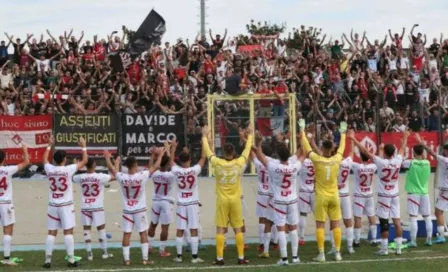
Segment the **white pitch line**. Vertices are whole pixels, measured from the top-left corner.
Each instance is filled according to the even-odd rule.
[[[77,272],[103,272],[126,271],[161,271],[198,270],[217,270],[237,268],[238,269],[250,269],[272,267],[279,267],[275,264],[267,264],[263,265],[241,265],[219,266],[202,266],[194,267],[196,266],[180,267],[162,267],[150,266],[139,268],[129,268],[131,267],[112,269],[90,269],[84,270],[80,269],[72,270],[51,270],[54,272],[66,272],[70,271]],[[448,259],[448,256],[434,256],[432,257],[411,257],[407,258],[403,257],[397,258],[383,258],[375,259],[353,260],[349,260],[337,262],[332,261],[330,262],[320,263],[314,262],[297,264],[292,266],[327,265],[356,264],[361,263],[381,262],[402,261],[410,261],[433,260]],[[48,272],[46,269],[41,271],[35,271],[38,272]]]

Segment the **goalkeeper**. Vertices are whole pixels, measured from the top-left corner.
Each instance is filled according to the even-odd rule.
[[[314,165],[315,171],[315,205],[316,237],[319,254],[313,261],[325,262],[324,248],[325,236],[324,230],[327,216],[330,220],[331,228],[333,232],[336,252],[335,257],[336,261],[342,261],[340,251],[342,235],[340,226],[341,214],[340,203],[337,183],[337,179],[344,152],[347,126],[346,122],[341,122],[340,127],[341,136],[339,146],[334,156],[335,143],[329,139],[322,142],[322,155],[315,153],[312,149],[305,134],[305,122],[302,118],[299,122],[299,126],[301,130],[301,143],[307,155]]]

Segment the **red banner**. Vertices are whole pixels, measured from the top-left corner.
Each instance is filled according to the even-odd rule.
[[[22,143],[26,143],[29,148],[30,159],[32,163],[38,163],[42,162],[42,157],[47,145],[53,127],[51,115],[47,115],[43,116],[0,116],[0,149],[6,152],[6,164],[14,164],[22,162],[22,153],[21,149]]]
[[[239,52],[246,52],[253,53],[255,51],[263,51],[263,49],[261,45],[241,45],[243,46],[239,46],[238,49]]]
[[[377,154],[378,150],[378,141],[375,133],[364,133],[356,133],[356,138],[368,151],[372,153]],[[392,144],[397,148],[397,153],[401,146],[401,142],[403,137],[402,133],[393,132],[391,133],[381,133],[381,142],[385,144]],[[439,136],[437,132],[423,132],[419,133],[422,138],[426,143],[434,152],[438,153],[439,141]],[[407,146],[405,150],[405,159],[413,159],[413,146],[417,144],[414,133],[411,133],[408,139]],[[426,154],[425,151],[425,156],[430,162],[432,167],[437,167],[437,161],[433,157]],[[346,143],[345,156],[348,156],[351,150],[351,140],[347,138]],[[354,155],[355,153],[354,159],[356,162],[360,162],[360,157],[358,148],[355,147]]]
[[[436,132],[421,132],[420,135],[425,142],[427,146],[431,148],[434,152],[438,153],[439,144],[439,134]],[[404,134],[395,132],[393,133],[382,133],[382,143],[387,144],[393,144],[398,150],[401,146],[402,139]],[[415,133],[411,133],[408,139],[407,146],[405,150],[405,159],[413,159],[413,146],[417,144],[415,137]],[[437,160],[425,152],[425,156],[430,162],[432,167],[437,167]]]

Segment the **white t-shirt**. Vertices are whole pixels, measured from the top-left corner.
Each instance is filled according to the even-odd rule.
[[[13,77],[11,73],[8,73],[5,75],[1,73],[0,74],[0,86],[2,89],[9,88],[9,84],[12,83]]]
[[[198,177],[202,170],[200,165],[196,165],[192,167],[187,168],[183,168],[179,166],[175,165],[171,168],[171,172],[177,177],[177,205],[190,205],[199,203],[198,181]]]
[[[353,159],[351,157],[347,157],[341,162],[338,175],[338,184],[339,196],[343,197],[349,195],[349,188],[348,179],[350,174],[350,170],[351,168],[353,163]]]
[[[147,207],[146,196],[146,185],[149,180],[151,176],[149,171],[142,171],[131,175],[129,174],[120,172],[116,174],[116,180],[120,183],[121,187],[122,194],[123,200],[123,213],[132,214],[146,211]]]
[[[438,155],[437,158],[438,163],[437,167],[438,175],[438,189],[444,191],[448,191],[448,157],[443,157],[445,156]]]
[[[267,168],[269,173],[270,181],[274,198],[274,203],[279,204],[292,204],[297,202],[297,178],[299,171],[302,166],[301,162],[297,161],[297,162],[286,165],[276,162],[268,162]]]
[[[72,180],[73,176],[77,171],[77,165],[73,164],[66,166],[55,166],[51,164],[47,163],[44,167],[47,176],[49,181],[49,205],[57,207],[70,205],[73,204],[73,195]]]
[[[112,178],[111,175],[99,173],[86,173],[82,174],[73,176],[73,182],[79,184],[81,188],[81,211],[96,211],[104,209],[104,185],[111,181]]]
[[[369,197],[373,196],[372,184],[373,182],[373,177],[378,167],[374,164],[360,164],[353,161],[352,167],[353,173],[354,171],[355,191],[354,196],[361,197]]]
[[[420,99],[420,102],[423,103],[425,101],[429,102],[429,98],[430,90],[429,88],[424,89],[418,88],[419,95]]]
[[[399,172],[403,161],[403,157],[401,155],[397,155],[391,159],[384,159],[377,156],[374,157],[374,162],[377,167],[378,171],[378,183],[377,190],[378,196],[394,197],[399,195],[399,188],[398,184],[399,178]]]
[[[40,60],[36,60],[36,63],[38,72],[42,71],[41,70],[41,65],[44,65],[44,72],[47,72],[49,70],[50,66],[50,60],[48,59],[46,59],[42,61]]]
[[[172,188],[174,183],[175,184],[177,180],[176,176],[171,172],[163,172],[159,170],[157,170],[157,171],[153,173],[152,178],[154,184],[153,193],[153,201],[157,201],[164,200],[175,203],[174,202],[174,198],[172,192]]]
[[[16,173],[18,172],[18,167],[17,165],[15,166],[0,166],[0,204],[11,204],[12,202],[12,176]]]
[[[410,67],[409,63],[409,59],[408,57],[404,57],[400,59],[400,68],[403,69],[409,69]]]
[[[315,177],[315,171],[314,166],[311,160],[307,158],[303,162],[303,166],[300,170],[299,173],[299,192],[314,193]]]

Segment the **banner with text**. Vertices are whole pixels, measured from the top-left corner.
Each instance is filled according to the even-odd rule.
[[[356,138],[370,153],[377,154],[379,144],[377,138],[376,133],[369,133],[357,132],[355,135]],[[400,148],[403,137],[402,133],[393,132],[389,133],[381,133],[381,142],[385,144],[392,144],[396,147],[397,153]],[[423,132],[419,133],[422,138],[426,143],[434,152],[438,153],[439,141],[439,136],[437,132]],[[408,139],[407,145],[405,149],[405,159],[413,159],[413,146],[417,144],[415,137],[415,133],[411,133]],[[437,161],[432,157],[425,152],[424,154],[425,158],[429,160],[432,167],[437,167]],[[349,156],[351,149],[351,140],[347,138],[346,143],[346,147],[344,156]],[[354,154],[354,161],[360,162],[360,157],[358,148],[355,147]]]
[[[42,162],[42,156],[46,149],[52,130],[52,118],[49,114],[42,116],[0,116],[0,149],[6,153],[6,164],[15,164],[19,163],[23,160],[22,149],[22,144],[25,143],[28,147],[31,163],[38,163]]]
[[[54,119],[55,135],[55,150],[64,150],[70,154],[77,154],[81,153],[81,149],[78,144],[80,136],[84,137],[86,141],[89,154],[102,154],[104,150],[108,150],[112,153],[117,153],[118,147],[118,119],[116,115],[79,115],[57,114]]]
[[[170,141],[176,138],[179,139],[183,133],[184,127],[181,115],[169,115],[159,112],[148,114],[124,114],[122,117],[122,127],[123,133],[122,140],[123,156],[133,156],[139,159],[145,159],[149,158],[149,149],[153,146],[162,146],[166,139]]]

